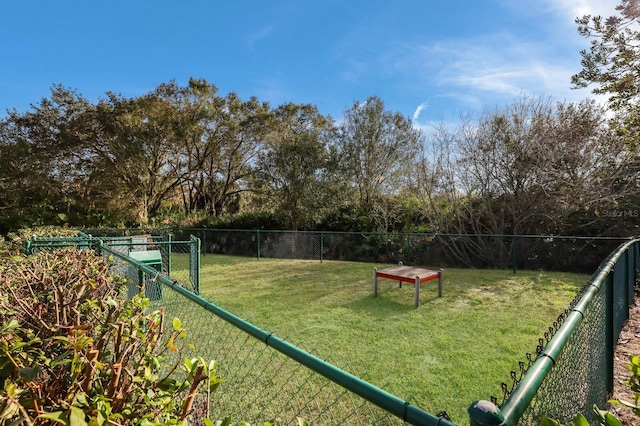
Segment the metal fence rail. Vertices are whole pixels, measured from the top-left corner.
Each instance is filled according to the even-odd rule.
[[[640,265],[640,240],[636,239],[621,245],[604,261],[581,293],[540,342],[538,355],[527,368],[523,367],[521,375],[513,373],[514,383],[512,390],[506,389],[505,400],[500,406],[505,425],[538,425],[544,415],[567,424],[579,412],[587,417],[591,424],[598,424],[592,409],[594,404],[603,409],[613,389],[613,370],[615,345],[632,303]],[[472,418],[472,425],[482,423]]]

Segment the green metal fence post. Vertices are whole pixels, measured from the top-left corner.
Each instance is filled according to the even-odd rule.
[[[172,247],[172,243],[171,245],[172,239],[172,235],[170,232],[167,237],[168,237],[168,241],[169,243],[166,249],[167,253],[167,267],[166,265],[167,271],[167,276],[171,277],[171,267]]]
[[[625,308],[625,320],[629,319],[629,309],[628,309],[631,305],[630,295],[628,290],[629,284],[629,266],[630,262],[629,251],[628,249],[624,254],[624,284],[625,285],[621,286],[621,291],[624,291]]]
[[[324,244],[324,234],[322,231],[320,234],[320,261],[322,264],[323,260],[323,254],[324,248],[323,250]]]
[[[256,231],[256,238],[257,254],[257,258],[259,261],[260,257],[260,245],[261,247],[260,239],[260,231],[258,228]]]
[[[605,340],[606,344],[605,348],[605,363],[607,371],[606,381],[607,391],[609,394],[613,394],[614,366],[614,355],[616,343],[615,320],[613,311],[615,304],[615,292],[614,288],[615,284],[615,277],[614,268],[612,267],[611,271],[607,274],[606,281],[606,288],[608,301],[605,305]]]
[[[203,247],[202,254],[205,255],[206,255],[206,248],[207,246],[206,241],[206,237],[207,231],[205,228],[202,232],[202,249]]]
[[[516,252],[516,242],[517,238],[514,236],[513,235],[512,244],[512,262],[513,274],[515,274],[517,269]]]

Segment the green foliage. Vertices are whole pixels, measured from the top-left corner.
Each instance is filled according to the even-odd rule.
[[[14,232],[9,232],[4,240],[0,239],[0,256],[5,255],[14,255],[23,252],[25,248],[25,242],[34,236],[39,237],[73,237],[77,236],[77,231],[71,229],[55,226],[41,226],[39,227],[30,228],[28,227],[22,228]]]
[[[601,410],[594,404],[593,411],[596,416],[598,423],[603,426],[623,426],[621,422],[614,415],[607,411]],[[590,426],[589,422],[585,416],[581,414],[577,414],[572,422],[565,424],[549,418],[545,417],[540,421],[540,426]]]
[[[72,426],[117,424],[143,424],[147,425],[174,424],[186,425],[189,419],[206,417],[208,400],[199,393],[204,389],[208,393],[216,389],[222,380],[216,376],[216,364],[200,358],[187,356],[192,345],[186,342],[185,324],[174,318],[168,325],[163,311],[148,312],[149,301],[140,295],[127,302],[118,296],[125,281],[110,274],[108,262],[88,250],[63,249],[52,253],[43,252],[31,257],[16,256],[2,260],[0,267],[3,279],[0,285],[0,333],[0,422],[4,424],[60,424]],[[169,358],[176,360],[169,365]]]

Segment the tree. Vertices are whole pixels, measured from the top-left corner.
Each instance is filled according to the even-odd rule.
[[[84,208],[85,194],[84,182],[88,167],[85,161],[84,136],[85,128],[90,127],[83,121],[91,107],[88,101],[74,91],[56,84],[51,90],[51,96],[42,100],[25,113],[19,113],[15,110],[8,112],[8,117],[0,122],[0,155],[3,160],[3,166],[0,170],[0,207],[4,210],[2,216],[9,222],[16,221],[12,226],[28,226],[43,223],[66,223],[69,213],[86,212]]]
[[[611,205],[610,208],[637,212],[640,206],[640,75],[638,71],[640,66],[640,0],[622,0],[616,8],[618,14],[604,19],[600,16],[586,15],[576,20],[579,33],[583,36],[591,39],[590,49],[581,51],[582,59],[582,70],[571,78],[575,88],[586,87],[595,83],[594,93],[609,95],[608,103],[615,114],[610,123],[625,139],[626,149],[622,161],[615,167],[624,173],[618,177],[615,187],[616,193],[624,195],[622,203]]]
[[[260,199],[264,205],[270,205],[276,213],[282,216],[287,226],[294,230],[313,227],[320,219],[321,213],[325,209],[332,185],[330,181],[330,143],[334,129],[332,120],[320,114],[315,106],[288,103],[277,108],[273,113],[274,124],[270,127],[272,131],[268,137],[265,149],[258,157],[257,185],[260,190]]]
[[[266,129],[263,125],[270,107],[254,98],[244,102],[233,92],[223,98],[217,95],[217,87],[205,81],[191,78],[187,87],[179,87],[173,82],[161,86],[163,97],[172,103],[175,107],[174,127],[179,144],[179,150],[186,177],[180,184],[183,205],[187,213],[196,210],[206,210],[210,215],[220,216],[241,193],[249,189],[248,182],[253,174],[253,163],[261,147]]]
[[[408,180],[418,154],[422,148],[423,138],[421,132],[413,126],[411,120],[398,113],[387,111],[382,100],[374,96],[361,103],[356,101],[350,109],[345,112],[343,121],[339,128],[339,145],[348,181],[356,193],[359,204],[365,211],[372,212],[386,210],[380,202],[383,197],[399,194],[403,189],[408,187]],[[385,228],[385,220],[379,223],[380,227]],[[376,217],[384,218],[386,214],[376,214]]]
[[[175,164],[181,160],[176,154],[176,142],[171,119],[175,114],[174,106],[159,97],[156,91],[138,98],[129,99],[112,94],[97,105],[95,117],[96,122],[93,149],[95,167],[91,177],[94,182],[94,197],[101,199],[108,208],[132,213],[127,220],[143,225],[148,224],[149,217],[158,210],[184,178],[181,167]]]
[[[628,192],[623,187],[625,144],[608,126],[603,108],[592,101],[573,103],[555,103],[546,98],[521,97],[506,107],[485,113],[477,120],[466,119],[459,128],[440,127],[431,137],[432,155],[419,170],[420,193],[425,201],[427,215],[434,230],[442,233],[508,235],[531,234],[581,234],[608,233],[614,223],[601,221],[599,212],[622,200]],[[484,258],[491,265],[508,265],[511,260],[511,238],[451,240],[451,250],[471,266]]]
[[[637,27],[640,22],[640,0],[622,0],[616,8],[618,15],[604,19],[600,16],[587,15],[576,19],[579,33],[583,36],[592,40],[589,50],[581,50],[582,62],[582,70],[571,78],[575,88],[582,88],[594,84],[598,85],[592,91],[597,94],[609,94],[609,106],[622,115],[620,130],[636,139],[640,130],[640,74],[638,70],[640,63],[640,32]]]

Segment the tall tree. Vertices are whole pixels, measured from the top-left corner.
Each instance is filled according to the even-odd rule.
[[[46,222],[63,223],[68,219],[67,214],[83,209],[83,183],[87,168],[83,138],[86,125],[83,120],[91,106],[84,98],[72,90],[56,84],[51,90],[51,96],[43,99],[26,112],[9,111],[8,117],[0,123],[0,147],[3,166],[0,171],[0,183],[2,190],[0,205],[6,218],[15,217],[23,226]]]
[[[273,114],[273,122],[265,150],[260,153],[258,160],[258,184],[261,189],[260,198],[265,205],[271,205],[275,213],[281,216],[289,227],[294,230],[313,227],[320,219],[320,214],[326,207],[330,186],[330,144],[334,130],[332,118],[321,115],[315,106],[288,103],[276,108]]]
[[[188,212],[199,209],[204,210],[213,215],[218,216],[228,211],[230,204],[249,188],[248,182],[254,173],[253,164],[262,145],[262,141],[267,130],[263,124],[267,119],[269,108],[268,104],[260,103],[255,97],[245,102],[232,92],[223,98],[217,94],[217,87],[205,81],[191,78],[187,87],[179,87],[173,82],[162,86],[163,97],[173,103],[176,109],[173,120],[177,137],[179,141],[179,150],[186,177],[181,183],[181,191],[184,208]]]
[[[96,126],[94,150],[96,158],[94,172],[92,176],[98,196],[106,203],[109,209],[133,212],[127,219],[142,225],[148,224],[150,216],[158,210],[185,177],[181,174],[175,172],[182,169],[175,166],[176,156],[176,143],[171,118],[176,114],[173,105],[159,97],[156,91],[140,97],[129,99],[113,94],[99,103],[96,109]]]
[[[620,202],[609,206],[611,210],[627,210],[637,213],[640,209],[640,32],[640,0],[622,0],[616,8],[617,14],[608,18],[586,15],[577,20],[579,34],[591,40],[590,49],[581,51],[582,59],[582,70],[572,77],[572,82],[577,88],[595,85],[593,93],[609,95],[608,104],[615,114],[609,123],[625,138],[626,150],[621,161],[615,165],[616,169],[624,171],[624,176],[620,176],[614,189],[617,194],[624,194]]]
[[[352,185],[357,195],[359,205],[370,214],[374,215],[373,219],[380,218],[379,226],[385,228],[388,223],[385,212],[387,203],[383,202],[383,198],[396,195],[409,186],[409,181],[412,169],[416,163],[423,144],[423,136],[419,130],[413,127],[411,120],[404,117],[399,113],[386,110],[382,100],[374,96],[361,103],[356,101],[349,110],[345,112],[342,123],[339,127],[339,142],[348,182]]]
[[[412,126],[411,121],[398,113],[387,111],[382,100],[377,97],[370,97],[364,103],[355,102],[351,108],[346,111],[340,129],[340,143],[345,163],[352,172],[352,182],[355,186],[361,203],[366,205],[376,196],[383,194],[393,194],[399,190],[416,154],[420,151],[422,141],[420,132]]]

